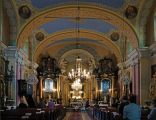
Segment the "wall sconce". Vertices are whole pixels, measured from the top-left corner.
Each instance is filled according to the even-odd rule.
[[[52,89],[53,92],[56,92],[58,90],[56,89]]]

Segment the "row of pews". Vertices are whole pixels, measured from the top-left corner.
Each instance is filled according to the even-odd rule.
[[[21,109],[5,110],[0,110],[0,120],[62,120],[65,116],[66,112],[66,108],[57,108],[52,111],[51,112],[48,108],[42,109],[32,108],[28,108],[26,109]]]
[[[98,109],[100,108],[94,108],[96,107],[92,108],[91,108],[87,110],[89,115],[91,116],[96,120],[123,120],[122,117],[118,112],[116,108],[110,107],[105,107]],[[150,111],[146,109],[142,109],[141,114],[141,120],[148,120],[147,117]]]
[[[99,120],[122,120],[122,118],[118,113],[116,109],[111,107],[103,107],[105,108],[97,109],[99,108],[94,108],[93,111],[92,115],[93,113],[93,118]]]

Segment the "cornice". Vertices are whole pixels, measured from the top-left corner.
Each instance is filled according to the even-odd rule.
[[[156,53],[156,41],[151,45],[150,44],[149,49],[152,51],[150,52]]]
[[[29,66],[30,62],[28,59],[28,57],[26,53],[21,49],[18,51],[18,58],[19,62],[25,66]]]
[[[9,46],[4,50],[6,58],[9,59],[17,59],[17,48],[14,46]]]
[[[151,56],[149,47],[145,47],[143,48],[139,48],[140,58],[149,57]]]

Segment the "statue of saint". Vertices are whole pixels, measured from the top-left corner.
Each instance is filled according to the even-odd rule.
[[[65,74],[68,62],[65,58],[64,58],[60,60],[60,65],[62,75],[63,74]]]
[[[156,89],[156,72],[155,72],[152,78],[152,82],[150,84],[150,89],[149,87],[150,95],[150,96],[154,98],[155,96],[156,98],[156,91],[155,93]]]
[[[89,61],[89,72],[92,73],[96,66],[95,64],[95,60],[92,58],[90,58]]]

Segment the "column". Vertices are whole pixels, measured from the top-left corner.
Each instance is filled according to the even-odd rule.
[[[32,48],[33,46],[32,41],[34,41],[32,36],[29,36],[28,39],[28,56],[29,54],[28,58],[32,63],[33,59],[33,54],[32,56],[33,52],[32,54],[33,50]]]
[[[61,78],[64,76],[60,75],[59,76],[57,83],[57,88],[58,98],[59,98],[63,97],[61,95],[62,90],[61,92]]]
[[[88,99],[92,100],[93,98],[92,97],[93,93],[92,88],[93,90],[92,83],[94,76],[91,76],[90,81],[90,89],[89,94],[90,92],[90,98]]]
[[[23,63],[24,65],[23,60],[22,54],[19,50],[16,57],[16,85],[17,83],[16,88],[16,95],[17,93],[16,101],[18,106],[20,103],[20,98],[18,94],[19,93],[18,88],[19,88],[18,83],[18,81],[22,79],[21,75],[22,77],[22,73],[20,72],[22,72],[22,68],[21,67]]]
[[[3,0],[0,0],[0,41],[4,40],[3,39]]]
[[[114,76],[110,77],[112,78],[111,81],[112,85],[111,83],[111,97],[115,97],[114,94],[114,89],[115,91],[114,87],[115,89],[115,83]]]
[[[44,97],[43,92],[43,83],[42,85],[43,81],[43,77],[41,76],[39,76],[39,83],[40,81],[39,85],[40,87],[39,91],[39,95],[40,97],[38,98],[43,98]]]
[[[118,65],[119,69],[118,74],[118,79],[120,92],[120,96],[123,96],[124,92],[123,86],[124,88],[123,80],[122,76],[123,77],[122,73],[123,75],[123,63],[119,63]]]
[[[154,41],[156,41],[156,16],[154,16]]]
[[[135,94],[136,94],[136,74],[135,69],[136,65],[135,64],[131,67],[133,67],[133,72],[132,70],[133,74],[131,75],[133,75],[132,80],[132,93]]]
[[[145,101],[150,99],[149,96],[149,89],[151,78],[151,65],[150,67],[151,61],[150,56],[148,48],[146,49],[141,49],[139,50],[141,54],[141,55],[140,59],[136,65],[136,70],[138,73],[138,80],[137,82],[139,86],[137,86],[141,89],[138,89],[138,93],[140,94],[140,103],[143,104],[144,104]]]

